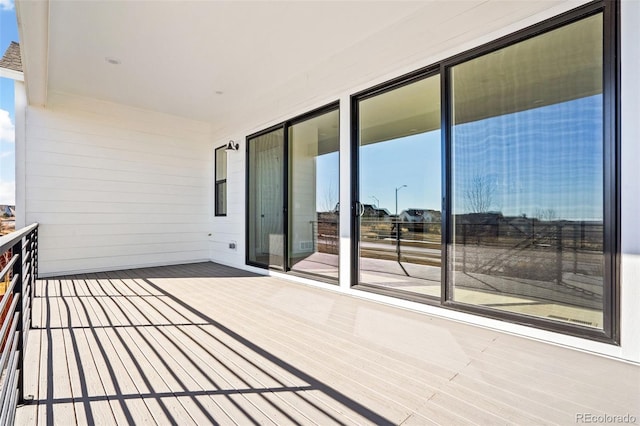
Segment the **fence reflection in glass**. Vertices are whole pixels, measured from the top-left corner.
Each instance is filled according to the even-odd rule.
[[[449,277],[455,301],[596,328],[603,328],[603,176],[602,15],[599,14],[460,64],[451,68],[452,114],[452,243],[449,248]]]
[[[434,75],[364,99],[359,102],[359,199],[362,204],[362,213],[359,217],[359,283],[388,288],[402,292],[439,297],[441,277],[441,146],[440,123],[440,76]]]
[[[288,127],[289,152],[289,267],[294,271],[309,273],[337,280],[339,262],[339,211],[338,207],[339,195],[339,113],[337,109],[292,125]]]

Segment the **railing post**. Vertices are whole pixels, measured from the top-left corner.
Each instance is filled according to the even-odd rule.
[[[35,242],[34,237],[34,230],[27,237],[27,249],[30,253],[29,254],[30,263],[29,264],[29,282],[27,285],[29,288],[29,294],[24,296],[30,300],[28,304],[29,308],[29,329],[31,328],[32,320],[32,311],[31,307],[33,306],[33,291],[35,285],[34,272],[34,246]]]
[[[16,311],[18,315],[16,327],[16,332],[17,344],[16,348],[18,359],[17,372],[18,404],[22,404],[24,400],[23,396],[23,376],[24,366],[23,345],[24,341],[23,330],[23,305],[24,301],[21,296],[24,294],[23,284],[24,286],[23,249],[23,240],[21,237],[12,248],[12,252],[14,256],[18,256],[17,261],[14,263],[12,271],[14,277],[17,277],[17,281],[13,291],[13,299],[19,298],[16,304]]]
[[[36,229],[33,230],[33,239],[35,243],[33,247],[33,280],[34,284],[36,283],[35,282],[38,278],[38,228],[40,228],[40,226],[36,226]],[[34,294],[35,292],[35,285],[34,286]]]

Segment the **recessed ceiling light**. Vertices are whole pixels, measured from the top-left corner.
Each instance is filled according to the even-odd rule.
[[[118,65],[122,63],[121,62],[119,59],[112,57],[105,57],[105,61],[110,64],[114,65]]]

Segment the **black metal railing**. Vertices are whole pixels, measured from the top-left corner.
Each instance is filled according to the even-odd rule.
[[[31,324],[31,310],[38,271],[38,224],[34,224],[0,238],[0,290],[5,289],[0,302],[0,318],[2,322],[0,328],[0,425],[14,424],[17,405],[25,403],[24,388],[24,353],[26,349],[28,334]]]
[[[310,221],[311,229],[312,245],[311,249],[321,253],[338,254],[339,237],[338,230],[338,223],[337,219],[320,219],[316,221]]]

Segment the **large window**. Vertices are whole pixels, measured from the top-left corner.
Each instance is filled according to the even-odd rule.
[[[364,91],[352,96],[351,187],[351,216],[351,272],[351,284],[361,289],[609,342],[618,341],[617,282],[619,244],[618,207],[618,74],[616,2],[593,2],[542,23]],[[248,137],[248,170],[247,263],[318,276],[335,282],[338,277],[339,217],[339,171],[338,104],[334,104]]]
[[[448,276],[452,288],[451,299],[457,302],[600,329],[603,325],[604,261],[604,217],[603,70],[602,14],[598,14],[459,64],[450,68],[451,112],[451,200],[452,227]]]
[[[227,154],[225,149],[226,145],[215,149],[215,187],[214,191],[215,195],[214,200],[214,204],[215,216],[226,216],[227,212]]]
[[[617,83],[615,2],[592,3],[525,30],[355,95],[351,101],[354,113],[353,168],[353,283],[367,290],[608,341],[617,339],[616,278],[618,245],[617,206]]]

